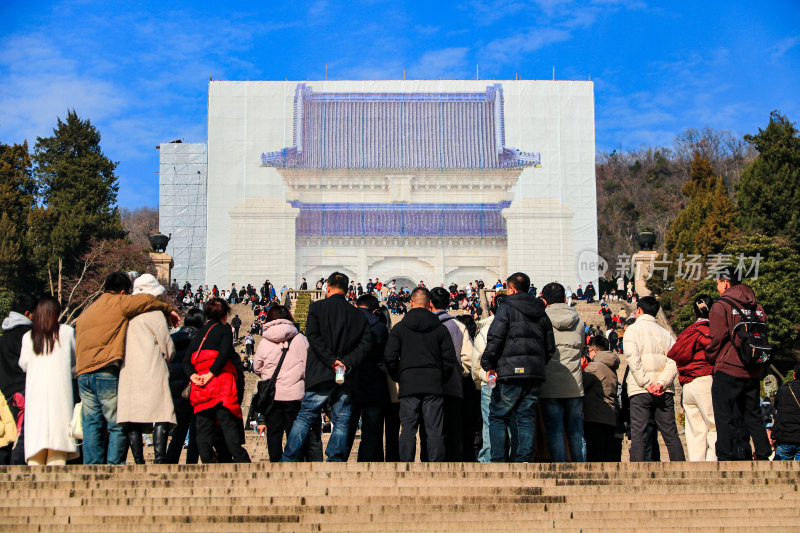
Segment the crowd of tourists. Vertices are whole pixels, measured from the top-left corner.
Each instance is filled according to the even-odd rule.
[[[556,281],[537,291],[526,274],[517,272],[498,284],[487,313],[451,313],[475,305],[482,282],[429,289],[422,283],[411,291],[370,281],[362,291],[338,271],[316,284],[327,296],[309,305],[304,335],[270,283],[228,290],[172,286],[186,310],[183,323],[173,306],[158,298],[167,290],[149,273],[132,280],[121,272],[107,276],[103,294],[79,316],[75,328],[59,323],[60,303],[52,297],[15,296],[0,339],[0,464],[60,465],[70,462],[125,464],[129,451],[135,463],[144,463],[144,435],[151,439],[155,463],[178,463],[186,448],[185,462],[250,462],[245,446],[244,377],[247,369],[261,377],[248,417],[265,440],[270,461],[322,461],[323,412],[327,415],[331,434],[323,454],[330,461],[348,461],[360,430],[358,461],[415,461],[419,436],[421,461],[550,462],[621,461],[623,436],[630,438],[630,461],[660,460],[657,434],[661,433],[670,461],[686,460],[676,424],[675,378],[681,382],[688,460],[800,459],[800,365],[795,370],[795,381],[780,388],[774,402],[775,419],[769,439],[761,415],[759,386],[765,366],[748,358],[766,349],[750,334],[768,319],[751,289],[738,281],[732,268],[718,278],[718,300],[702,295],[693,302],[696,321],[676,338],[658,323],[659,302],[651,296],[637,298],[635,312],[628,318],[601,308],[608,332],[584,323],[571,303],[572,292]],[[240,338],[241,318],[231,314],[231,301],[259,306],[256,332],[263,338],[256,347],[252,330]],[[404,317],[392,327],[389,294],[403,294]],[[233,344],[241,339],[248,349],[244,364]],[[580,287],[576,298],[593,299],[597,296]],[[619,382],[620,352],[628,366]]]

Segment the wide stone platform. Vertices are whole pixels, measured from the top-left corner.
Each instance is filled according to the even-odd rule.
[[[590,531],[701,529],[705,531],[792,531],[800,527],[800,462],[718,463],[554,464],[350,463],[341,464],[324,463],[221,465],[76,466],[72,467],[0,467],[0,531],[160,532],[373,531],[528,531],[551,529]]]

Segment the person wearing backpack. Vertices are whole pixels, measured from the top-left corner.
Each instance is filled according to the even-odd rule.
[[[736,327],[743,321],[766,328],[767,317],[762,307],[757,304],[753,290],[748,286],[741,283],[738,272],[731,266],[721,271],[716,285],[721,296],[712,306],[709,315],[711,341],[706,348],[706,360],[713,366],[712,403],[717,430],[716,453],[719,461],[752,460],[749,442],[751,437],[755,447],[755,457],[759,460],[768,460],[772,452],[762,419],[760,405],[760,381],[764,375],[765,365],[748,363],[743,360],[742,355],[748,356],[747,351],[741,349],[745,343],[739,333],[745,329]],[[751,326],[749,331],[757,331]]]

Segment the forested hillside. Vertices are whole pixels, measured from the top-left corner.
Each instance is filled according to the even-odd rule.
[[[667,231],[681,209],[687,205],[688,199],[682,192],[683,185],[689,180],[692,161],[696,153],[711,163],[715,174],[721,176],[729,195],[733,195],[733,185],[738,182],[743,170],[758,155],[749,142],[728,132],[707,128],[702,130],[689,129],[677,138],[671,147],[645,147],[635,150],[615,150],[610,153],[598,153],[596,166],[599,252],[610,264],[609,276],[613,274],[617,256],[624,253],[630,254],[636,251],[634,237],[641,229],[650,228],[656,232],[658,240],[657,247],[663,250]]]

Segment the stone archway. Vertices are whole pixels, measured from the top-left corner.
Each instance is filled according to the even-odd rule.
[[[393,276],[386,279],[390,281],[395,279],[397,290],[399,290],[406,286],[412,291],[417,287],[418,280],[415,281],[407,276]]]

